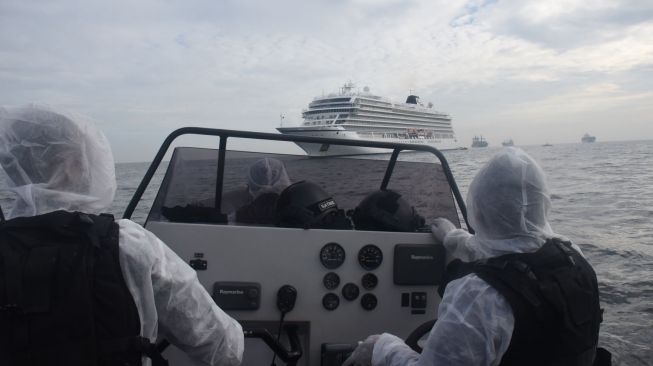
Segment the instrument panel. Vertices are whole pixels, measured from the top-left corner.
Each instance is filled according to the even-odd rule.
[[[296,305],[285,316],[285,321],[298,326],[298,334],[306,352],[298,366],[319,365],[324,346],[355,343],[371,334],[386,332],[405,337],[419,325],[437,316],[437,285],[427,282],[416,284],[415,274],[433,278],[428,272],[414,271],[421,263],[410,262],[414,259],[434,268],[433,260],[437,255],[418,251],[436,246],[430,233],[402,233],[264,228],[151,222],[148,228],[163,240],[182,258],[189,262],[202,258],[202,265],[196,268],[198,278],[220,306],[220,291],[232,300],[227,313],[246,326],[266,327],[275,335],[280,316],[277,301],[277,292],[283,285],[290,285],[297,289]],[[244,365],[258,365],[261,359],[273,358],[268,347],[259,341],[247,340]]]
[[[341,297],[344,301],[351,302],[358,300],[362,309],[369,311],[374,310],[378,304],[378,299],[372,292],[366,292],[359,297],[362,291],[371,291],[378,286],[379,282],[378,278],[373,272],[366,272],[359,278],[349,282],[345,283],[342,287],[339,294],[333,291],[339,288],[341,281],[341,276],[335,271],[325,273],[322,281],[324,288],[330,291],[322,296],[322,306],[329,311],[333,311],[337,309],[341,302]],[[324,268],[334,270],[343,265],[347,256],[346,251],[341,244],[330,242],[321,247],[319,254],[320,262]],[[361,269],[368,271],[373,271],[380,267],[383,262],[383,251],[377,246],[373,244],[366,244],[359,249],[357,255],[357,262]]]

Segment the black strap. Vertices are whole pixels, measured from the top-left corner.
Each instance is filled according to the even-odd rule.
[[[593,366],[611,366],[612,364],[612,356],[611,352],[610,352],[604,348],[600,347],[596,348],[596,353],[594,361]]]
[[[24,310],[22,300],[22,272],[20,266],[20,259],[18,253],[10,249],[8,243],[2,243],[0,246],[0,253],[3,260],[4,258],[6,304],[0,304],[0,311],[8,315],[6,319],[13,324],[7,324],[9,332],[11,333],[10,337],[13,341],[12,347],[18,350],[25,350],[29,344],[29,332],[27,320],[23,316]]]
[[[50,310],[51,293],[53,288],[52,284],[57,264],[59,250],[58,246],[33,247],[29,253],[25,266],[23,282],[24,289],[23,290],[24,313],[43,313]]]
[[[18,253],[10,249],[8,243],[0,244],[0,252],[4,260],[6,299],[6,304],[0,304],[0,311],[8,311],[13,313],[22,312],[22,272],[20,266],[20,259]]]
[[[513,289],[531,304],[535,308],[539,308],[542,304],[539,295],[533,292],[533,288],[520,278],[517,274],[525,275],[529,280],[536,281],[537,279],[527,264],[521,261],[497,262],[500,266],[488,264],[480,264],[475,267],[475,271],[477,275],[493,286],[492,278],[496,278],[500,281],[504,282],[508,287]]]
[[[455,259],[447,265],[445,270],[442,276],[438,290],[439,297],[443,297],[446,287],[450,282],[463,277],[469,274],[473,273],[475,262],[464,262],[459,259]]]
[[[45,228],[54,229],[64,227],[70,227],[71,223],[76,219],[78,213],[72,213],[64,211],[57,211],[37,216],[29,217],[19,217],[3,222],[3,228]]]
[[[152,360],[152,366],[168,366],[169,364],[167,360],[162,356],[161,351],[156,344],[152,343],[148,338],[140,336],[135,336],[102,341],[98,347],[98,351],[101,356],[113,355],[122,353],[127,354],[136,352],[146,356]]]

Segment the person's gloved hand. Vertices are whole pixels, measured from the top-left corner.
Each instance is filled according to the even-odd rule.
[[[431,231],[435,238],[442,243],[447,233],[457,228],[450,221],[445,218],[437,218],[432,221],[431,226]]]
[[[358,345],[351,355],[351,356],[346,359],[342,365],[343,366],[371,366],[373,352],[374,346],[380,335],[371,335],[365,339],[365,341],[359,343]]]

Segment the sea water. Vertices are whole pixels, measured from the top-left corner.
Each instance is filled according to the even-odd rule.
[[[591,144],[561,144],[548,147],[538,146],[525,146],[521,147],[538,161],[547,175],[552,199],[551,224],[554,231],[569,238],[579,245],[597,273],[601,295],[601,304],[605,311],[600,334],[600,344],[613,352],[614,365],[653,365],[653,321],[653,141],[599,142]],[[459,151],[444,152],[464,197],[470,182],[479,169],[499,148],[488,147]],[[111,212],[120,217],[148,167],[148,163],[117,164],[118,191]],[[158,172],[132,217],[137,222],[143,222],[157,191],[164,169]],[[0,196],[0,202],[5,208],[11,204],[10,198]],[[425,159],[423,155],[416,154],[411,158],[419,161]]]

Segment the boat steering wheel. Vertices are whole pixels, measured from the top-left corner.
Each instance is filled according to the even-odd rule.
[[[437,319],[430,320],[423,323],[413,330],[408,336],[405,341],[406,344],[417,353],[421,353],[423,349],[418,343],[420,339],[421,339],[430,332],[432,328],[437,320]]]

